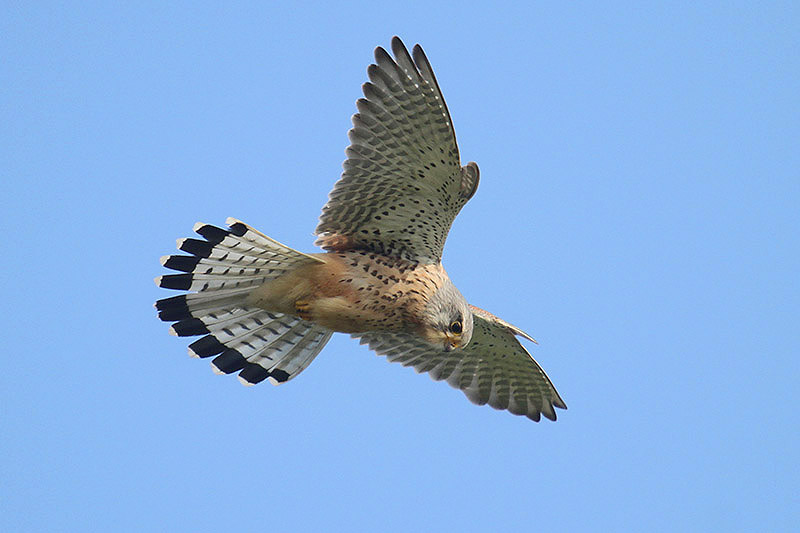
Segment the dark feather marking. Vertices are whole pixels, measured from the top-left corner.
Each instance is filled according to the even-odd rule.
[[[192,318],[187,304],[185,295],[181,295],[173,297],[159,300],[156,303],[156,309],[159,311],[158,316],[160,320],[170,322]]]
[[[189,273],[194,271],[201,259],[202,258],[195,256],[173,255],[168,257],[167,261],[164,263],[164,267],[174,270]]]
[[[191,336],[208,334],[209,331],[204,323],[200,319],[194,318],[190,318],[188,319],[182,320],[172,325],[172,328],[178,336]]]
[[[217,244],[223,241],[230,233],[229,231],[210,225],[206,224],[196,229],[196,232],[205,238],[210,242],[214,244]]]
[[[270,376],[280,383],[286,382],[290,376],[288,373],[281,369],[276,369],[270,372]]]
[[[219,354],[224,352],[227,348],[212,335],[207,335],[189,345],[189,348],[197,355],[202,358],[208,357]]]
[[[234,349],[228,349],[216,357],[212,362],[215,367],[222,372],[228,374],[239,371],[247,365],[247,361],[241,354],[241,353]]]
[[[159,286],[163,288],[179,290],[187,290],[191,287],[192,279],[192,274],[174,274],[170,275],[162,275],[159,282]]]
[[[239,237],[242,237],[247,231],[247,227],[244,223],[237,222],[230,226],[230,233]]]
[[[210,256],[215,244],[210,242],[191,238],[186,238],[180,243],[179,249],[196,256],[206,258]]]
[[[256,384],[264,380],[269,376],[269,372],[265,368],[258,364],[254,363],[247,363],[240,373],[239,376],[247,382],[251,384]]]

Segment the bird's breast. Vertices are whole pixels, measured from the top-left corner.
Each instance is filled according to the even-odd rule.
[[[316,303],[316,321],[325,326],[338,331],[353,333],[377,330],[416,330],[422,320],[422,313],[428,300],[441,284],[446,274],[440,265],[424,265],[359,251],[315,254],[325,262],[317,266],[310,272],[315,292],[313,299]]]

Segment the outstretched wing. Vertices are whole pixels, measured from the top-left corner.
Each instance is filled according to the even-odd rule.
[[[438,263],[450,227],[456,215],[475,192],[479,179],[478,167],[474,162],[462,167],[450,116],[428,60],[419,44],[413,48],[413,59],[399,38],[394,36],[392,43],[394,59],[380,46],[375,51],[375,63],[368,67],[369,82],[363,85],[364,98],[357,100],[358,112],[353,117],[354,128],[348,133],[352,144],[347,148],[342,177],[335,185],[323,210],[315,233],[320,237],[316,243],[326,250],[335,251],[359,249],[426,263]]]
[[[543,370],[514,336],[518,334],[529,337],[516,328],[484,311],[473,307],[474,325],[472,340],[465,348],[448,352],[435,350],[416,336],[406,333],[372,332],[357,336],[379,355],[385,355],[390,362],[398,362],[405,366],[413,366],[417,372],[428,372],[434,380],[446,380],[450,385],[463,391],[472,402],[479,405],[488,404],[496,409],[505,409],[516,415],[524,415],[538,423],[541,414],[551,420],[556,420],[555,407],[566,409],[566,405]]]

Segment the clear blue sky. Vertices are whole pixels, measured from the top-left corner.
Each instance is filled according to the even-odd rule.
[[[800,10],[795,2],[670,3],[668,7],[618,3],[450,5],[428,2],[227,5],[6,2],[0,10],[0,188],[5,268],[2,275],[3,371],[0,375],[0,529],[4,531],[175,530],[210,531],[782,531],[800,523],[798,440],[800,316]],[[530,347],[570,407],[556,423],[531,421],[471,404],[457,391],[376,356],[345,335],[337,335],[309,368],[288,385],[244,387],[186,355],[187,340],[170,337],[151,305],[166,293],[152,283],[162,256],[199,221],[221,224],[232,215],[301,250],[311,251],[316,217],[341,169],[352,114],[375,46],[387,46],[394,34],[426,48],[453,116],[463,159],[478,161],[483,179],[477,194],[456,220],[445,250],[445,267],[468,300],[528,330],[541,344]]]

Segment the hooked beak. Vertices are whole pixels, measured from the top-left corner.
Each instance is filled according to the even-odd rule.
[[[460,347],[461,341],[453,335],[447,333],[446,337],[446,341],[444,347],[444,351],[448,352],[452,351]]]

